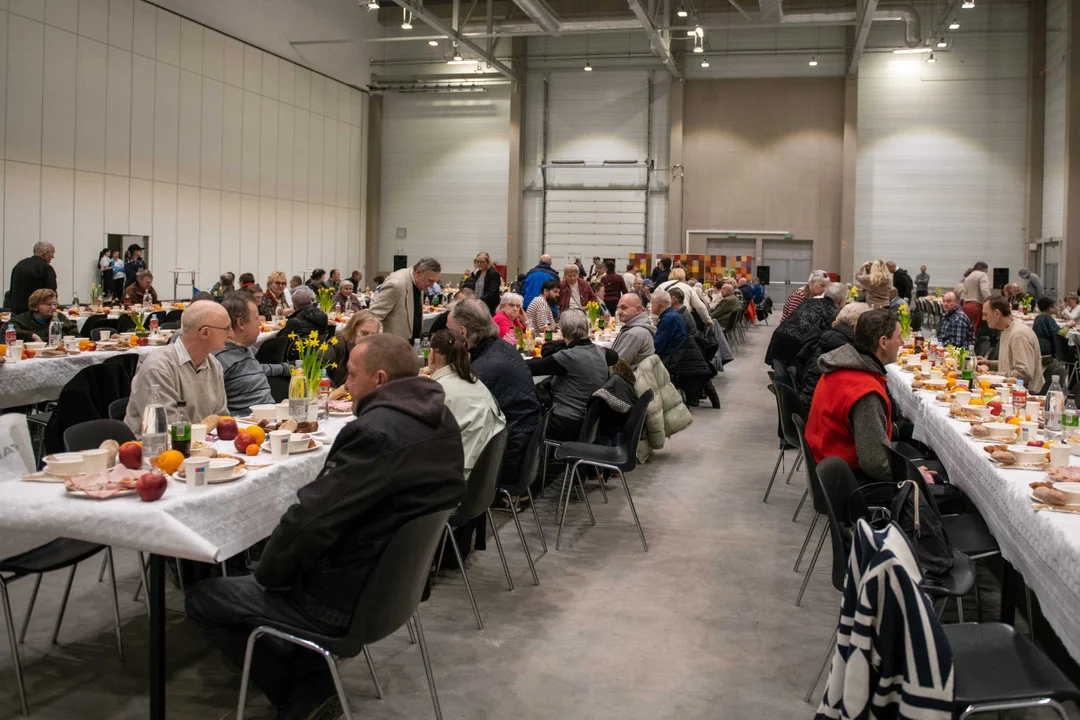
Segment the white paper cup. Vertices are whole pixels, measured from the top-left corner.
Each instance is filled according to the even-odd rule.
[[[1020,442],[1025,443],[1031,440],[1038,439],[1038,421],[1020,421]]]
[[[959,390],[954,393],[957,402],[962,406],[967,406],[973,394],[965,390]]]
[[[194,456],[185,459],[183,463],[186,483],[189,490],[202,490],[207,487],[208,475],[208,470],[210,463],[210,458],[201,456]]]
[[[287,430],[275,430],[268,434],[272,460],[278,460],[283,459],[288,456],[288,445],[291,432]]]
[[[199,423],[201,424],[193,424],[190,426],[191,430],[191,440],[198,442],[205,442],[207,431],[207,425]]]
[[[1025,414],[1030,421],[1038,421],[1040,410],[1040,405],[1038,400],[1027,400],[1025,407]]]
[[[278,403],[275,409],[275,419],[280,422],[289,419],[289,408],[287,402],[285,403]]]
[[[107,341],[111,335],[112,332],[111,329],[101,329],[99,337],[100,341]]]
[[[109,451],[105,449],[92,449],[81,452],[84,462],[84,471],[89,474],[106,472],[108,469]]]
[[[920,369],[923,374],[929,374],[932,368],[932,364],[930,360],[925,360],[920,362]]]
[[[955,381],[955,388],[959,390],[970,390],[970,381],[968,380],[957,378]]]
[[[18,345],[11,345],[7,347],[7,353],[6,357],[8,362],[15,363],[21,361],[22,351],[22,347]]]
[[[1049,447],[1050,461],[1050,466],[1068,466],[1070,461],[1071,453],[1070,446],[1065,443],[1052,442]]]
[[[939,382],[943,380],[943,372],[939,370],[930,370],[930,380],[935,382]]]

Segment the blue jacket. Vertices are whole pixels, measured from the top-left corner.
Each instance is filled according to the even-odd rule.
[[[758,283],[752,286],[753,297],[755,304],[759,304],[763,302],[764,298],[764,289],[762,284]]]
[[[685,323],[678,313],[669,307],[659,316],[654,338],[654,350],[659,356],[674,350],[679,347],[688,335]]]
[[[559,274],[549,265],[539,264],[532,269],[528,273],[522,287],[523,303],[523,307],[527,307],[535,297],[539,296],[544,282],[548,280],[559,280]]]

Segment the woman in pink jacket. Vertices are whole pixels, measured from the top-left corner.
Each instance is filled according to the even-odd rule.
[[[524,321],[523,299],[521,295],[509,292],[502,295],[498,309],[493,319],[499,330],[499,336],[510,343],[517,344],[517,329],[521,329],[523,334],[526,328]]]

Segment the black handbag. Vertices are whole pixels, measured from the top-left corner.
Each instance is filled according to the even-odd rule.
[[[933,584],[940,584],[942,579],[949,574],[953,566],[953,550],[936,507],[926,493],[921,492],[919,484],[912,480],[905,480],[900,484],[891,506],[891,518],[913,542],[917,559],[924,576],[924,583]]]

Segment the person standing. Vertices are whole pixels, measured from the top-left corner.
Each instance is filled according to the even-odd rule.
[[[892,261],[888,261],[887,266],[893,274],[893,285],[897,292],[898,296],[906,303],[911,301],[914,284],[910,275],[905,269],[899,268]]]
[[[621,296],[629,291],[622,276],[615,271],[615,263],[610,261],[606,263],[606,273],[601,277],[600,282],[602,287],[604,303],[606,305],[609,315],[614,316]]]
[[[487,305],[493,316],[496,312],[500,301],[500,291],[502,279],[498,271],[494,268],[489,253],[481,252],[476,255],[473,263],[475,270],[462,286],[474,290],[476,297]]]
[[[1027,281],[1027,293],[1036,299],[1043,297],[1045,293],[1044,285],[1040,276],[1025,268],[1018,271],[1019,277]]]
[[[658,264],[654,268],[650,276],[654,286],[658,286],[668,280],[672,265],[671,257],[663,256]]]
[[[559,275],[552,267],[552,257],[546,253],[540,256],[538,264],[527,273],[522,288],[523,301],[527,308],[534,298],[540,295],[542,285],[548,280],[559,280]]]
[[[856,277],[856,282],[866,291],[866,301],[873,309],[888,308],[890,304],[889,292],[893,285],[893,277],[885,261],[880,259],[864,263]]]
[[[915,278],[916,298],[925,297],[929,295],[928,285],[929,287],[930,276],[927,271],[927,266],[923,265],[920,267],[920,271]]]
[[[423,297],[427,290],[441,279],[441,264],[436,258],[425,257],[420,259],[412,268],[404,268],[393,273],[387,277],[371,304],[370,309],[383,324],[383,332],[398,336],[410,342],[420,338],[423,333]]]
[[[107,287],[117,301],[122,297],[124,291],[126,278],[125,268],[125,264],[118,251],[114,251],[112,259],[112,276],[110,284]]]
[[[56,272],[51,266],[51,262],[55,255],[55,248],[51,243],[37,242],[33,247],[33,254],[15,264],[12,270],[9,283],[11,310],[13,315],[27,312],[29,308],[29,297],[37,290],[42,289],[57,290]]]
[[[963,281],[963,310],[971,322],[974,331],[977,336],[983,317],[983,305],[990,298],[992,290],[990,280],[987,274],[988,264],[981,261],[974,264],[972,270]]]
[[[104,248],[99,256],[98,267],[101,280],[102,294],[111,291],[113,274],[112,269],[112,258],[108,248]],[[91,298],[92,302],[95,299]]]
[[[623,279],[628,293],[633,290],[635,282],[638,278],[636,267],[633,263],[627,263],[626,270],[623,274]]]
[[[137,244],[133,244],[128,247],[123,264],[125,275],[124,288],[136,282],[137,276],[140,271],[147,269],[147,263],[143,256],[143,248]]]

